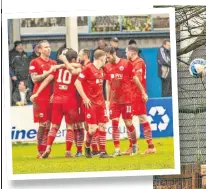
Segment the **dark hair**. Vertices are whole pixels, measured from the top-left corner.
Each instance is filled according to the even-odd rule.
[[[129,45],[128,50],[129,51],[133,51],[137,53],[138,55],[139,50],[137,46],[138,45],[133,44],[131,45]]]
[[[167,42],[171,43],[169,42],[171,41],[167,39],[163,41],[163,45],[166,45]]]
[[[77,52],[72,49],[69,49],[67,53],[65,55],[68,61],[71,63],[74,58],[76,60],[78,55]]]
[[[105,52],[108,53],[112,54],[113,55],[116,51],[116,49],[114,47],[110,46],[106,46],[104,49]]]
[[[58,56],[63,53],[61,52],[66,48],[66,44],[64,44],[64,45],[60,47],[57,51],[56,56],[57,61],[58,60]]]
[[[94,60],[98,60],[100,57],[105,56],[105,52],[102,50],[96,50],[94,53]]]
[[[135,40],[134,39],[130,39],[128,45],[137,44]]]
[[[14,48],[15,48],[20,44],[22,44],[22,41],[15,41],[14,44]]]

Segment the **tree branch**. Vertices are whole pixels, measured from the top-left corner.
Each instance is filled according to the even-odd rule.
[[[188,20],[189,20],[194,17],[206,11],[206,8],[202,8],[204,9],[199,9],[201,10],[197,11],[193,14],[192,14],[185,19],[182,20],[176,23],[176,27],[179,26]]]
[[[184,48],[182,48],[177,52],[177,56],[181,56],[181,55],[189,53],[189,52],[198,48],[206,43],[206,37],[205,39],[198,41],[195,42],[191,44]]]

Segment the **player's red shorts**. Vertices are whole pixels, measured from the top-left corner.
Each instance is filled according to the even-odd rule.
[[[110,119],[113,119],[121,117],[119,116],[122,115],[122,118],[125,119],[132,119],[133,114],[132,111],[132,105],[130,104],[110,104],[109,113],[110,111]]]
[[[78,99],[78,113],[79,115],[78,122],[84,122],[85,120],[85,107],[83,102],[82,99]]]
[[[85,120],[87,124],[92,124],[107,123],[109,121],[107,116],[106,109],[106,108],[102,106],[96,105],[93,104],[90,108],[86,108],[85,106]]]
[[[39,100],[35,102],[33,106],[33,113],[34,119],[34,123],[43,123],[49,121],[51,121],[51,115],[52,107],[52,103],[49,103],[49,101]]]
[[[146,115],[147,113],[146,103],[142,101],[136,101],[132,103],[133,113],[133,115],[137,116],[142,115]]]
[[[65,122],[68,124],[70,124],[78,122],[78,109],[77,102],[74,100],[70,100],[69,102],[65,103],[53,103],[52,114],[52,123],[55,124],[60,125],[62,120],[63,116],[65,116]]]

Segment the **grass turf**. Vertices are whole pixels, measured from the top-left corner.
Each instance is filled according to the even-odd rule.
[[[75,172],[83,172],[104,171],[143,170],[166,169],[174,169],[174,157],[173,138],[161,138],[153,140],[157,151],[156,154],[144,155],[139,154],[134,156],[123,156],[107,159],[102,159],[98,157],[94,157],[88,160],[85,156],[77,158],[71,158],[67,159],[64,157],[65,149],[65,144],[54,144],[52,148],[51,159],[36,159],[36,144],[13,144],[12,150],[13,152],[13,174],[23,174],[46,173],[52,173]],[[113,141],[107,141],[107,150],[108,154],[112,154],[114,150]],[[140,153],[144,152],[147,147],[146,142],[142,139],[139,140]],[[128,145],[128,140],[121,140],[121,151],[127,150]],[[76,151],[74,144],[72,148],[73,155]]]

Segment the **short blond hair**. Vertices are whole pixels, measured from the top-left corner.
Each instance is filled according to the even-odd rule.
[[[94,60],[97,60],[101,57],[106,55],[104,51],[102,50],[96,50],[94,53]]]

